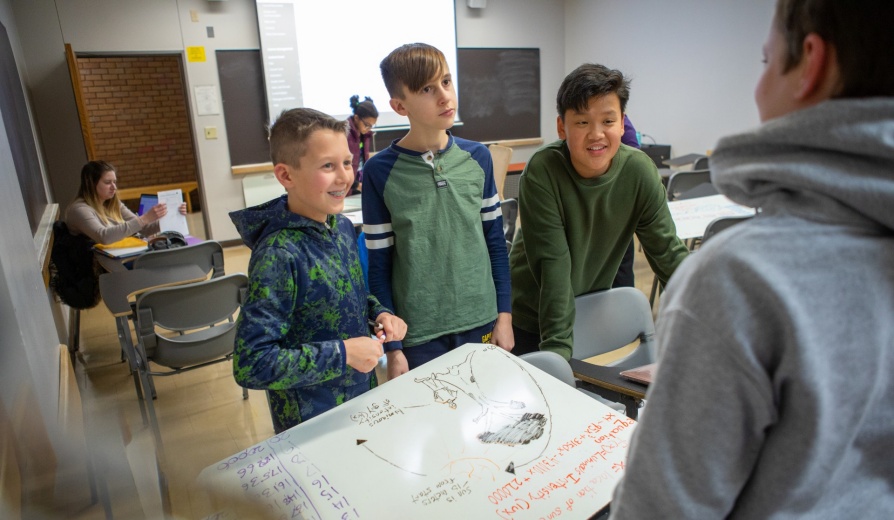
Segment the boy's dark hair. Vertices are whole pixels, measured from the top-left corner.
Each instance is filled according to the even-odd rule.
[[[626,105],[629,98],[629,91],[630,83],[620,71],[608,68],[602,65],[586,63],[580,66],[566,76],[559,88],[556,100],[558,114],[564,122],[565,113],[569,110],[581,112],[586,110],[591,98],[608,94],[615,93],[619,97],[622,114],[626,111]]]
[[[379,117],[379,113],[371,98],[367,96],[361,103],[358,95],[355,95],[350,98],[350,104],[352,111],[352,113],[360,118],[373,118],[377,119]]]
[[[440,76],[447,70],[447,63],[443,53],[433,46],[422,43],[413,43],[403,45],[392,51],[380,64],[381,75],[391,98],[403,99],[404,95],[403,87],[407,88],[407,92],[418,92],[433,78]]]
[[[322,112],[308,108],[296,108],[283,111],[270,128],[269,133],[269,138],[271,158],[274,164],[282,163],[297,167],[300,159],[307,151],[305,144],[312,133],[318,130],[331,130],[337,132],[346,132],[345,122],[338,120]]]
[[[891,51],[894,47],[894,28],[890,25],[894,17],[894,3],[889,0],[860,0],[852,2],[844,2],[840,0],[778,0],[776,10],[775,23],[786,44],[785,73],[801,62],[804,38],[811,33],[815,33],[835,47],[841,78],[838,92],[833,97],[848,98],[894,95],[894,59]]]

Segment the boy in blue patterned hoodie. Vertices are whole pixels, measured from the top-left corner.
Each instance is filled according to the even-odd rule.
[[[268,390],[275,429],[278,433],[322,413],[377,386],[374,369],[382,352],[382,342],[403,339],[407,325],[369,293],[364,282],[352,223],[340,213],[353,180],[352,155],[348,148],[344,123],[315,110],[302,108],[284,111],[270,129],[270,145],[275,177],[286,188],[286,195],[255,207],[229,213],[244,242],[252,251],[249,267],[250,287],[239,318],[234,356],[234,378],[242,387]],[[369,319],[382,325],[376,339],[370,336]]]

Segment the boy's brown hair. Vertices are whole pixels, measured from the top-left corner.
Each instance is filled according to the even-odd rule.
[[[381,75],[391,98],[403,99],[405,95],[403,88],[406,87],[407,92],[418,92],[433,78],[441,76],[448,68],[444,54],[436,48],[430,45],[422,43],[413,43],[403,45],[392,51],[380,64]]]
[[[850,98],[894,95],[894,53],[890,52],[894,47],[894,30],[890,23],[894,18],[894,3],[889,0],[856,0],[848,3],[838,0],[778,0],[774,21],[786,44],[786,63],[784,73],[801,63],[804,38],[811,33],[815,33],[835,47],[841,79],[836,98]]]
[[[269,139],[271,159],[274,164],[282,163],[298,168],[300,159],[307,151],[306,142],[313,132],[320,130],[328,130],[345,133],[346,131],[345,121],[340,121],[322,112],[308,108],[293,108],[295,109],[284,110],[269,129]]]

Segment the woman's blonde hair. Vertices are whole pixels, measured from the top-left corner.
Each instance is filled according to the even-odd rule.
[[[100,200],[97,193],[96,187],[104,173],[111,171],[117,173],[116,168],[108,162],[102,161],[90,161],[82,167],[80,185],[78,193],[78,197],[82,198],[96,213],[104,225],[112,223],[120,223],[124,221],[120,208],[121,203],[116,192],[111,199],[104,201]]]

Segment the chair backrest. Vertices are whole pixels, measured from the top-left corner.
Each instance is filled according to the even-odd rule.
[[[217,241],[204,241],[193,245],[172,249],[148,252],[137,257],[134,261],[133,269],[164,267],[191,264],[197,265],[206,273],[211,272],[212,279],[225,275],[223,248]]]
[[[710,222],[706,228],[702,238],[702,245],[710,238],[722,231],[747,220],[753,218],[753,215],[740,216],[720,217]]]
[[[516,224],[518,217],[518,201],[515,199],[506,199],[501,202],[501,206],[503,222],[503,231],[507,246],[507,250],[511,249],[516,229]]]
[[[556,352],[548,351],[536,351],[520,355],[519,358],[531,364],[572,387],[576,387],[575,378],[569,362]]]
[[[227,355],[233,351],[236,330],[234,316],[244,300],[248,285],[248,278],[240,273],[189,284],[149,290],[138,297],[136,303],[136,332],[148,358],[163,366],[175,368],[180,368],[207,362]],[[158,328],[183,334],[159,333]]]
[[[695,196],[704,196],[718,193],[711,183],[710,174],[710,170],[703,170],[680,171],[672,173],[668,181],[667,189],[668,201],[681,200]],[[707,192],[703,192],[696,195],[686,193],[698,187],[705,187],[701,185],[706,185],[711,189]]]
[[[629,355],[607,364],[627,368],[638,367],[655,361],[654,324],[651,307],[647,298],[640,290],[630,287],[621,287],[587,294],[575,297],[576,314],[573,331],[574,343],[572,357],[579,359],[585,359],[616,350],[639,339],[640,343]]]
[[[490,144],[489,149],[492,157],[494,178],[501,201],[504,197],[504,184],[505,180],[511,160],[512,152],[512,148],[496,144]]]
[[[692,166],[692,170],[698,170],[709,169],[709,157],[705,156],[699,158],[695,160]]]

